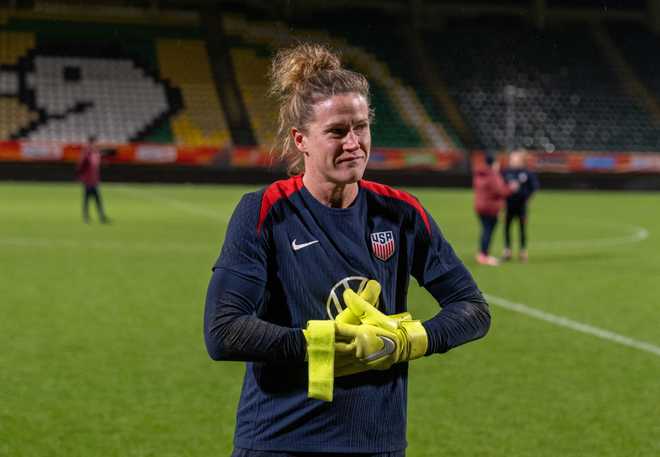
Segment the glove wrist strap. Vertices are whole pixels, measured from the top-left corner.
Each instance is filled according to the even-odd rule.
[[[419,358],[425,355],[428,348],[428,337],[425,329],[420,320],[406,320],[399,322],[400,327],[404,330],[408,337],[408,341],[410,345],[410,350],[408,360],[411,360]]]
[[[304,332],[307,343],[308,371],[308,397],[328,401],[332,401],[333,397],[334,377],[334,363],[335,353],[334,349],[335,341],[335,325],[334,321],[328,320],[318,320],[314,321],[309,321],[307,328]]]

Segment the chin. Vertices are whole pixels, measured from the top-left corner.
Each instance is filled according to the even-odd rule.
[[[365,169],[364,167],[352,167],[342,170],[338,171],[335,176],[337,182],[343,184],[349,184],[357,182],[362,179]]]

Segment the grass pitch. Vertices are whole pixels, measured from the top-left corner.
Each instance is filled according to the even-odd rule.
[[[0,360],[0,456],[172,456],[229,455],[243,368],[242,363],[214,362],[205,355],[202,332],[203,301],[211,266],[219,251],[228,219],[240,196],[255,187],[174,186],[106,184],[101,187],[112,225],[82,224],[80,213],[80,188],[72,184],[0,184]],[[528,265],[514,261],[497,268],[477,266],[473,260],[478,232],[469,191],[414,190],[491,299],[494,326],[484,340],[410,364],[408,457],[434,456],[660,456],[660,222],[657,193],[541,192],[531,204]],[[429,295],[414,284],[410,291],[411,312],[418,318],[427,319],[439,310]],[[501,225],[495,234],[494,253],[501,252]],[[524,305],[513,310],[509,303]]]

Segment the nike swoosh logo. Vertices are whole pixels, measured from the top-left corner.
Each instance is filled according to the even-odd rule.
[[[291,245],[294,251],[296,251],[304,248],[319,242],[318,240],[311,241],[306,243],[298,244],[296,244],[296,239],[294,239]]]
[[[383,348],[376,352],[371,354],[362,360],[366,362],[371,362],[391,354],[395,351],[396,347],[396,343],[390,338],[382,335],[378,335],[383,343]]]

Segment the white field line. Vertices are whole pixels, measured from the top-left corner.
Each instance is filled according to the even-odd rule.
[[[638,340],[603,329],[566,318],[533,308],[524,304],[516,303],[510,301],[490,294],[486,294],[486,298],[489,303],[503,308],[529,316],[562,327],[594,336],[599,338],[660,356],[660,347],[650,343]]]
[[[610,238],[575,240],[539,241],[533,243],[533,248],[542,250],[567,249],[583,249],[614,246],[639,242],[645,240],[649,235],[649,231],[644,227],[629,225],[605,224],[598,222],[597,224],[602,227],[606,226],[611,227],[622,227],[630,233],[626,235]],[[190,213],[200,215],[226,223],[229,221],[228,216],[218,212],[180,200],[150,192],[140,188],[125,185],[115,187],[116,189],[140,198],[162,202]]]
[[[64,248],[102,249],[130,251],[153,252],[180,252],[184,253],[195,252],[211,252],[219,247],[213,244],[173,243],[158,243],[134,241],[130,242],[106,240],[84,240],[48,238],[10,237],[8,238],[0,238],[0,245],[19,247]],[[194,205],[188,202],[164,196],[135,187],[122,185],[113,187],[113,190],[118,190],[123,193],[145,200],[159,202],[189,213],[225,223],[229,220],[227,215],[207,208]]]
[[[179,252],[183,253],[198,252],[211,252],[219,247],[210,244],[172,243],[155,243],[135,241],[128,243],[123,241],[101,240],[86,240],[42,238],[11,237],[13,238],[0,238],[0,245],[25,248],[44,248],[103,249],[129,251],[154,252]]]
[[[570,249],[574,250],[609,247],[635,243],[643,241],[650,236],[650,232],[645,228],[640,226],[624,225],[619,225],[619,227],[624,227],[629,234],[625,235],[607,238],[596,238],[577,240],[535,241],[534,239],[529,243],[533,251],[562,250]],[[463,243],[457,243],[452,245],[463,252],[471,250],[473,245],[466,245]]]
[[[643,227],[626,225],[625,227],[629,233],[628,235],[617,237],[597,239],[597,238],[582,240],[569,240],[547,241],[534,242],[534,248],[545,249],[577,249],[597,247],[605,247],[638,242],[645,240],[649,237],[649,231]]]

